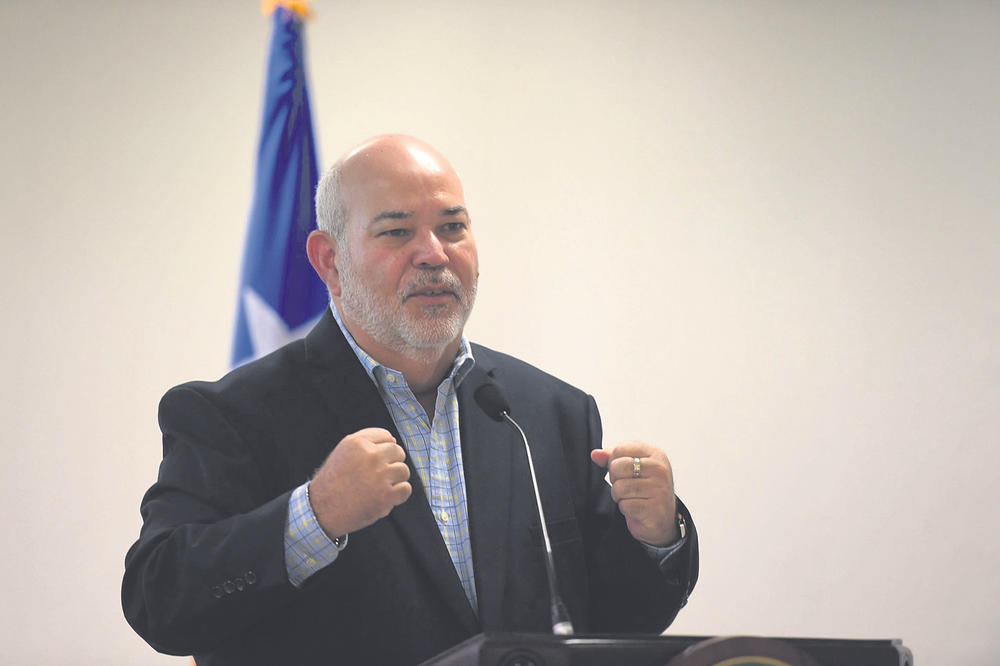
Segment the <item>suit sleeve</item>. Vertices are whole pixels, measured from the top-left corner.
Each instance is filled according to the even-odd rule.
[[[168,392],[161,401],[159,417],[163,438],[163,458],[156,483],[147,492],[140,507],[144,523],[138,540],[127,553],[122,588],[123,610],[133,629],[156,649],[169,654],[190,654],[206,651],[291,601],[297,592],[287,579],[283,545],[288,508],[289,492],[273,495],[261,475],[261,466],[245,439],[202,393],[184,385]]]
[[[588,531],[590,553],[588,557],[591,595],[591,629],[598,632],[660,633],[671,624],[680,609],[685,605],[698,577],[698,541],[694,523],[685,505],[677,498],[677,508],[684,516],[687,526],[687,539],[684,545],[672,555],[662,569],[628,530],[625,519],[612,499],[604,470],[591,463],[589,481],[591,514],[590,523],[598,529]],[[587,412],[590,449],[602,446],[602,432],[598,410],[593,398],[588,395]]]

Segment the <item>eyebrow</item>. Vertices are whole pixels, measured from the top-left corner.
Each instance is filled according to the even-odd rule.
[[[410,218],[415,215],[415,211],[397,211],[391,210],[381,212],[372,219],[373,224],[383,220],[398,220]],[[461,205],[457,205],[443,210],[442,209],[441,216],[446,217],[452,217],[463,213],[467,213],[467,209]]]
[[[384,211],[373,218],[371,223],[375,223],[385,219],[396,220],[405,219],[411,217],[415,214],[414,211]]]

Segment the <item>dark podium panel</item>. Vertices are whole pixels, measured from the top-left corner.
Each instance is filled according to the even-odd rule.
[[[696,656],[711,652],[721,653],[717,648],[719,643],[727,643],[724,647],[759,639],[735,637],[731,639],[685,636],[634,636],[586,635],[566,637],[542,634],[480,634],[425,662],[423,666],[666,666],[674,659],[674,666],[681,666],[685,663],[722,663],[728,657],[724,656],[716,661],[701,661]],[[804,664],[813,661],[821,666],[913,666],[912,653],[898,640],[850,640],[795,638],[765,639],[771,643],[778,642],[805,655]],[[738,664],[763,663],[797,665],[782,658],[774,658],[769,662],[753,662],[730,658],[727,663]],[[692,647],[688,655],[681,654]],[[684,659],[695,655],[695,660]]]

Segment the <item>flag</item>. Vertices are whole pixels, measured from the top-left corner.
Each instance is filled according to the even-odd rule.
[[[323,312],[329,301],[325,286],[309,264],[305,248],[307,235],[316,228],[314,197],[319,177],[303,52],[303,19],[307,11],[306,2],[270,2],[264,1],[265,10],[271,9],[273,27],[266,73],[263,112],[252,199],[240,278],[231,363],[234,367],[264,355],[286,343],[304,336]]]

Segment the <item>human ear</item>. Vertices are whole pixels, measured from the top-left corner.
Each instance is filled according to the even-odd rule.
[[[316,272],[326,285],[332,296],[339,297],[341,293],[339,278],[339,271],[336,264],[338,248],[336,239],[323,231],[315,230],[307,237],[306,248],[308,257],[311,264]]]

